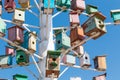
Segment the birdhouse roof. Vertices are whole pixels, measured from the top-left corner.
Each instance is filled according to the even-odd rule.
[[[105,20],[106,18],[103,14],[99,12],[95,12],[93,16],[90,17],[96,17],[102,20]]]
[[[64,31],[68,29],[64,27],[60,27],[62,28],[58,28],[54,29],[55,35],[56,35],[63,32]]]
[[[87,6],[89,7],[98,8],[97,6],[92,5],[88,4]]]
[[[61,51],[56,50],[58,51],[50,51],[49,49],[48,54],[55,55],[60,55]]]
[[[117,10],[111,10],[110,12],[112,18],[112,14],[115,13],[120,13],[120,9],[115,9]]]
[[[23,30],[25,29],[21,27],[16,25],[17,26],[14,26],[7,29],[10,29],[14,28],[18,28],[22,30]]]
[[[14,77],[18,77],[27,78],[27,76],[19,74],[15,74],[17,75],[14,75]]]
[[[93,59],[95,59],[99,57],[106,57],[106,55],[102,55],[101,56],[97,56]]]

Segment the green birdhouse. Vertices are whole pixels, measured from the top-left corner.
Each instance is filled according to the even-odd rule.
[[[58,51],[48,51],[47,53],[46,66],[46,77],[50,77],[53,73],[55,75],[53,76],[57,78],[59,76],[60,68],[60,53],[62,52]]]
[[[16,61],[18,65],[27,65],[28,62],[29,64],[29,55],[25,53],[25,52],[21,50],[17,50],[16,53]]]
[[[56,37],[56,42],[55,46],[57,50],[64,50],[70,47],[70,37],[68,36],[67,35],[64,31],[64,29],[60,29],[62,30],[57,30],[55,31]]]
[[[6,26],[5,22],[1,19],[3,18],[0,18],[0,36],[3,37],[5,36]]]
[[[97,12],[87,20],[82,26],[84,30],[85,34],[86,35],[90,37],[91,36],[97,34],[95,33],[99,33],[100,34],[92,39],[97,39],[98,38],[107,32],[106,28],[104,24],[104,21],[106,17],[100,13],[98,12]]]
[[[58,11],[63,10],[67,11],[65,10],[69,8],[70,8],[71,4],[71,1],[69,0],[56,0],[56,3],[58,7],[57,9]]]
[[[98,7],[91,5],[87,5],[86,8],[86,13],[88,14],[92,14],[96,12],[98,12]]]
[[[13,75],[13,80],[28,80],[28,77],[26,75],[16,74],[17,75]]]
[[[111,16],[114,22],[116,23],[120,23],[120,9],[116,9],[118,10],[111,10]]]

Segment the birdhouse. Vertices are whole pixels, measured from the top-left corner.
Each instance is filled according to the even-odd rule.
[[[54,76],[56,79],[59,75],[60,69],[60,53],[62,52],[58,51],[49,51],[47,52],[46,65],[46,77],[50,77],[53,73],[54,75]]]
[[[73,27],[81,25],[80,24],[79,17],[78,13],[72,13],[71,11],[69,15],[70,19],[70,25]]]
[[[71,1],[69,0],[56,0],[56,3],[58,7],[57,8],[58,11],[63,10],[67,11],[65,10],[69,8],[70,8],[71,4]]]
[[[25,11],[24,10],[16,9],[15,10],[13,18],[13,23],[15,23],[15,24],[20,26],[24,23],[25,19]]]
[[[114,22],[116,23],[120,23],[120,9],[116,9],[118,10],[111,10],[111,17],[112,17]]]
[[[96,56],[94,59],[94,65],[95,69],[99,70],[100,71],[105,71],[106,69],[106,56]]]
[[[71,3],[71,8],[72,10],[80,12],[80,13],[84,11],[86,7],[85,5],[85,1],[83,0],[72,0]]]
[[[8,68],[11,64],[12,66],[12,57],[9,55],[0,55],[0,67],[3,68]]]
[[[10,55],[14,56],[15,54],[15,50],[12,48],[8,46],[6,46],[6,55]]]
[[[23,34],[24,29],[21,27],[17,26],[13,26],[13,27],[8,28],[8,39],[18,45],[22,43],[23,43],[23,39],[24,35],[23,37],[24,33]]]
[[[93,77],[93,80],[106,80],[106,73],[95,77]]]
[[[73,56],[69,54],[68,54],[64,56],[63,59],[63,63],[69,66],[75,65],[76,61],[76,58]]]
[[[13,75],[13,80],[28,80],[28,77],[26,75],[16,74],[17,75]]]
[[[95,14],[93,13],[98,12],[98,7],[91,5],[87,5],[86,8],[86,13],[89,14]]]
[[[36,50],[36,41],[37,37],[36,32],[26,32],[24,35],[24,42],[22,43],[22,47],[26,48],[27,49],[29,50],[27,51],[31,51],[29,52],[34,53]]]
[[[28,65],[29,61],[29,55],[25,53],[25,52],[21,50],[17,50],[16,53],[16,60],[17,64],[22,66],[23,65]]]
[[[2,14],[2,0],[0,0],[0,17]]]
[[[84,54],[84,47],[83,46],[79,46],[74,49],[74,50],[78,53],[73,55],[78,56],[76,55],[81,56]]]
[[[56,42],[55,46],[56,44],[56,49],[59,50],[65,50],[70,47],[70,37],[68,36],[67,35],[64,31],[65,30],[57,30],[55,31],[56,37]]]
[[[15,0],[5,0],[5,4],[4,5],[5,9],[8,13],[13,12],[14,12],[16,5],[14,1]]]
[[[90,59],[89,54],[85,53],[80,59],[81,64],[80,64],[83,69],[86,69],[90,67],[91,66],[90,63]]]
[[[0,18],[0,36],[3,37],[5,36],[6,27],[6,23]]]
[[[70,31],[70,34],[71,46],[75,45],[79,43],[86,38],[85,37],[85,36],[82,28],[80,27],[76,27]]]
[[[30,8],[30,1],[29,0],[23,3],[20,3],[20,5],[23,9]]]
[[[100,34],[92,39],[97,39],[98,38],[107,32],[106,29],[105,24],[104,26],[104,21],[106,17],[101,14],[102,13],[97,12],[87,20],[82,26],[84,30],[85,35],[89,36],[89,37],[96,34],[97,33],[98,33]]]
[[[55,0],[44,0],[43,5],[44,3],[44,14],[48,14],[46,13],[51,14],[53,13],[53,8],[55,8],[55,2],[54,4]]]

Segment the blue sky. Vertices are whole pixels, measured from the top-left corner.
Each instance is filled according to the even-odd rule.
[[[93,58],[98,55],[107,54],[107,80],[118,80],[119,78],[120,70],[119,66],[120,67],[119,59],[120,53],[119,55],[120,51],[119,47],[120,45],[120,36],[119,38],[120,30],[120,25],[108,25],[110,26],[106,26],[107,30],[107,33],[101,37],[96,40],[91,40],[87,42],[87,43],[83,45],[86,52],[88,52],[90,56],[92,66],[90,67],[94,68],[93,63]],[[120,9],[119,0],[110,0],[108,3],[108,0],[86,0],[86,4],[89,4],[93,5],[98,6],[99,10],[100,11],[107,17],[105,21],[105,23],[109,22],[113,22],[111,17],[110,16],[110,10],[119,9]],[[81,77],[82,80],[92,80],[93,77],[104,73],[100,72],[98,72],[87,70],[78,69],[74,68],[70,68],[57,80],[69,80],[71,76],[72,77]],[[22,67],[15,67],[17,68],[4,69],[0,69],[0,78],[6,78],[12,80],[12,76],[17,73],[20,74],[24,74],[28,76],[29,78],[29,80],[35,80],[35,78],[30,74]],[[64,12],[54,18],[53,21],[53,27],[65,26],[69,26],[69,12]],[[26,19],[25,23],[27,23],[38,26],[39,25],[38,22],[39,22],[38,18],[28,12],[26,12]],[[1,55],[5,54],[5,45],[7,45],[7,43],[1,40],[0,41],[0,53]],[[4,9],[3,8],[3,13],[2,18],[12,20],[13,13],[9,14],[4,11]],[[84,15],[80,15],[80,24],[82,24],[89,18]],[[35,66],[33,65],[31,65],[27,67],[32,70],[37,76],[38,74],[38,73]],[[33,7],[32,10],[37,13],[38,13],[38,9],[37,11],[36,8]],[[13,26],[13,24],[7,24],[7,28]],[[62,66],[61,66],[61,71],[66,67]],[[32,30],[36,30],[37,32],[40,30],[29,28]],[[34,5],[32,0],[31,1],[31,3],[34,7],[35,5],[35,3]],[[14,60],[14,65],[15,63],[15,58]],[[16,2],[17,4],[17,0],[15,0]],[[17,5],[18,7],[20,6],[18,5]],[[5,33],[7,34],[7,32]],[[5,36],[7,37],[7,35]]]

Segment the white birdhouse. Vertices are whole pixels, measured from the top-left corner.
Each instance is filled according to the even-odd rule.
[[[81,56],[84,54],[84,47],[83,46],[79,46],[74,49],[77,53],[73,55],[78,56],[76,55]]]

